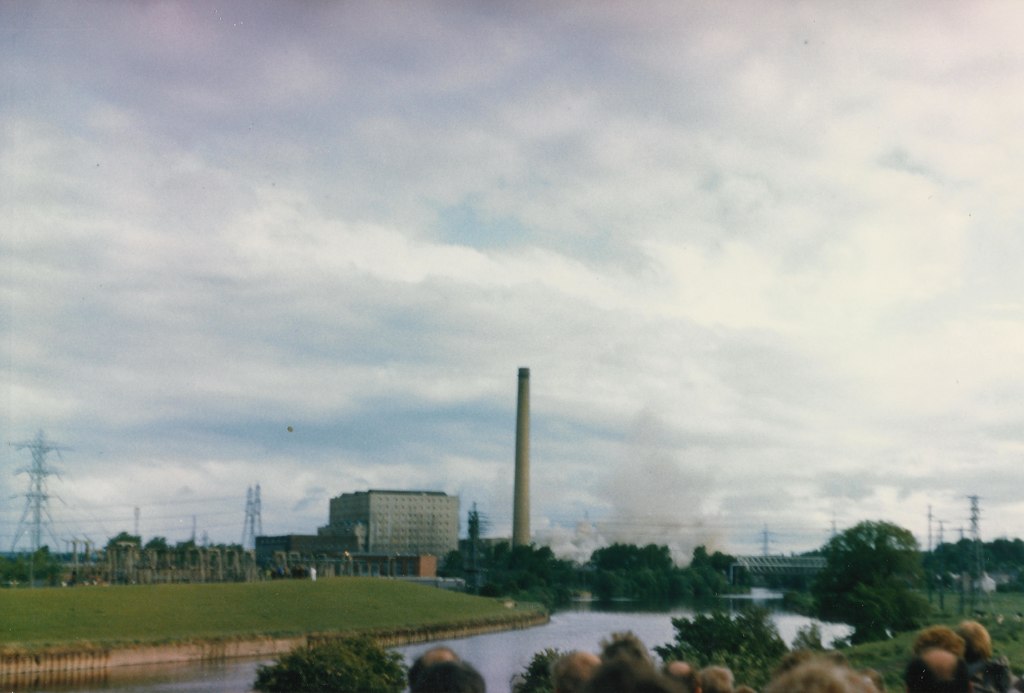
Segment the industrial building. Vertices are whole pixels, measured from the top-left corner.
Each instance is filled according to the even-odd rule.
[[[350,537],[359,543],[358,551],[373,554],[430,554],[441,558],[458,548],[459,520],[459,497],[435,491],[370,490],[343,494],[329,501],[329,524],[318,529],[318,536]]]
[[[315,565],[320,575],[372,575],[419,578],[435,578],[439,559],[458,548],[459,516],[459,498],[435,491],[408,491],[371,490],[344,494],[329,501],[329,524],[319,528],[317,535],[256,536],[255,541],[255,560],[262,568],[282,573],[301,571]]]
[[[436,556],[427,554],[373,553],[349,551],[344,543],[339,543],[329,536],[293,535],[261,536],[256,538],[255,558],[258,565],[277,574],[296,576],[296,568],[303,574],[311,567],[316,567],[319,575],[325,577],[344,575],[359,576],[382,576],[408,578],[436,578],[438,560]]]

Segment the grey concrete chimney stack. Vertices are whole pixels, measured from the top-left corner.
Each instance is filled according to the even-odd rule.
[[[530,542],[529,464],[530,413],[529,408],[529,368],[519,368],[515,452],[515,476],[512,540],[512,546],[528,546]]]

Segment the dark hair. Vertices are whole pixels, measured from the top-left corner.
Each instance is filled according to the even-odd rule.
[[[630,631],[612,633],[609,639],[602,640],[600,644],[601,648],[600,659],[606,662],[618,658],[627,658],[638,663],[653,667],[653,662],[649,653],[640,638]]]
[[[971,687],[968,669],[965,661],[961,658],[957,658],[956,668],[952,679],[942,679],[928,664],[922,656],[918,655],[909,662],[904,673],[904,682],[908,692],[913,693],[969,693]]]
[[[407,676],[408,685],[410,689],[415,689],[415,683],[424,670],[433,664],[445,661],[459,661],[459,657],[451,648],[444,646],[439,646],[428,649],[419,655],[414,661],[408,671]]]
[[[682,690],[678,684],[642,662],[626,657],[616,657],[602,664],[588,681],[583,690],[587,693],[678,693]]]
[[[423,669],[410,689],[411,693],[486,693],[486,686],[484,680],[477,670],[466,662],[458,661],[445,661],[430,665]]]

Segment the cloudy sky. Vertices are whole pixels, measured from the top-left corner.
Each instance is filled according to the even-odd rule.
[[[50,454],[49,505],[57,538],[102,540],[137,523],[143,537],[241,539],[248,486],[261,484],[263,531],[312,533],[326,522],[329,497],[369,488],[434,489],[460,495],[464,515],[475,501],[495,536],[510,532],[517,368],[531,369],[533,530],[565,553],[609,540],[669,543],[683,555],[698,541],[737,553],[813,549],[839,529],[868,518],[898,522],[928,544],[928,509],[949,540],[970,529],[970,495],[979,496],[982,538],[1024,535],[1024,242],[1021,185],[1024,174],[1023,5],[1009,3],[621,3],[19,2],[0,0],[0,416],[4,443],[31,440],[39,431],[68,450]],[[10,549],[26,504],[28,451],[4,444],[0,459],[0,549]]]

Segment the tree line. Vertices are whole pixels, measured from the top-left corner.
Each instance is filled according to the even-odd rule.
[[[551,607],[567,604],[575,595],[588,594],[601,601],[624,599],[652,602],[662,602],[705,598],[725,593],[728,589],[727,575],[734,558],[718,551],[710,554],[703,545],[694,549],[690,564],[682,568],[676,565],[667,546],[651,544],[643,546],[618,543],[595,550],[585,564],[557,558],[548,546],[511,546],[507,541],[477,548],[478,569],[472,569],[461,552],[452,552],[446,557],[442,571],[445,577],[465,578],[471,587],[479,572],[477,592],[484,596],[509,596],[524,601],[537,601]]]

